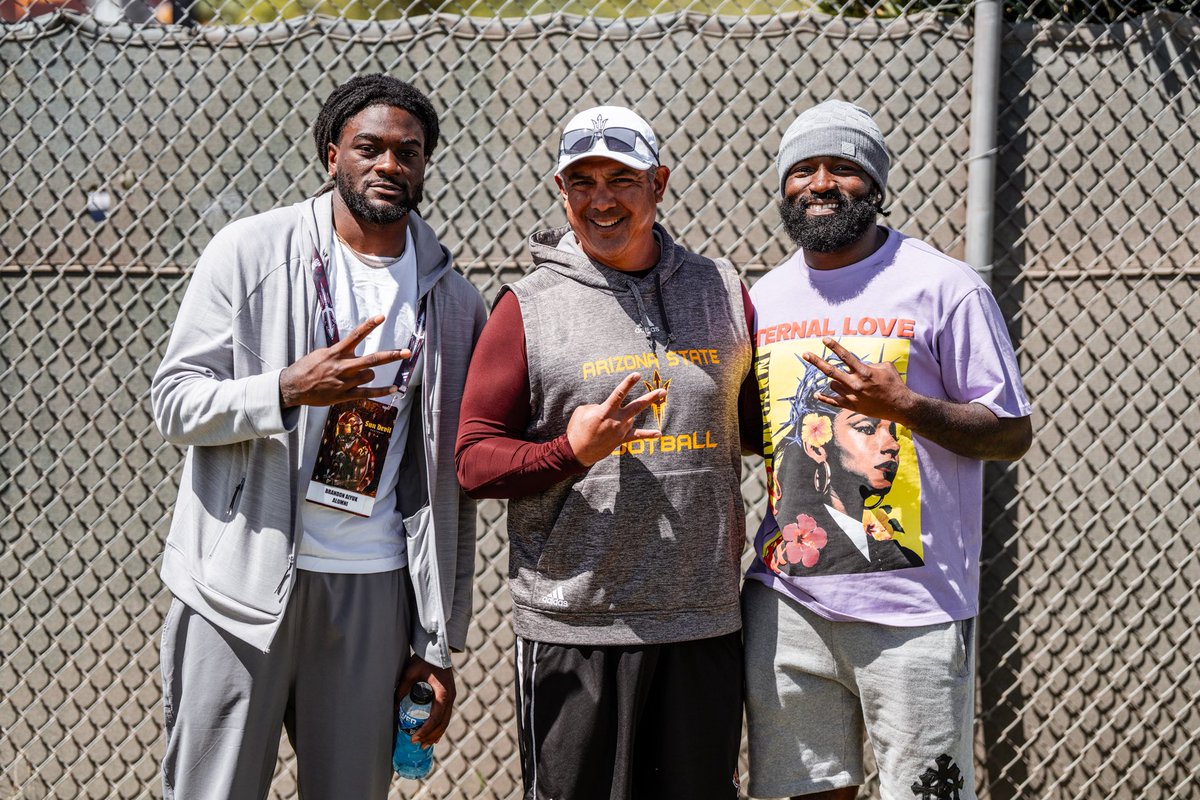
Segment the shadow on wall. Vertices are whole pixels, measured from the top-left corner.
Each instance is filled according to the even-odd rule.
[[[1195,508],[1194,494],[1194,475],[1172,478],[1173,465],[1185,463],[1194,445],[1185,408],[1194,408],[1196,366],[1186,355],[1193,317],[1197,237],[1197,201],[1175,188],[1196,186],[1194,119],[1200,104],[1200,56],[1195,19],[1156,13],[1111,26],[1054,27],[1030,23],[1008,24],[1003,47],[993,288],[1013,338],[1035,409],[1035,446],[1022,462],[987,466],[982,555],[979,671],[981,799],[998,800],[1035,796],[1121,797],[1140,781],[1171,786],[1179,770],[1165,732],[1187,726],[1178,720],[1158,730],[1159,708],[1186,717],[1195,697],[1175,662],[1174,645],[1190,635],[1182,622],[1192,610],[1193,589],[1179,590],[1195,566],[1190,552],[1178,551],[1171,516]],[[1141,603],[1170,609],[1150,613]],[[1160,658],[1147,666],[1146,651]]]

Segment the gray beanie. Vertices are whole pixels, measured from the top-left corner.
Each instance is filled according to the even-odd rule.
[[[828,100],[801,113],[783,135],[777,159],[777,167],[781,194],[791,167],[800,161],[810,158],[824,156],[844,158],[860,165],[876,183],[881,193],[885,193],[890,160],[881,131],[866,110],[841,100]]]

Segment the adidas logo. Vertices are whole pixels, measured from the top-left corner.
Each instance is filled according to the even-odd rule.
[[[562,608],[566,608],[568,603],[564,595],[562,586],[558,585],[549,593],[542,597],[542,604]]]

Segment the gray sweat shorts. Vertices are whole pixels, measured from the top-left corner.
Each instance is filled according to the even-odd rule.
[[[879,770],[882,800],[942,799],[974,800],[972,729],[974,710],[974,619],[911,628],[825,620],[781,592],[749,579],[743,588],[746,700],[749,740],[749,794],[758,798],[788,797],[863,784],[863,735],[871,742]]]

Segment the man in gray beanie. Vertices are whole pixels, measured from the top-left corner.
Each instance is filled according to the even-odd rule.
[[[972,742],[975,619],[978,595],[983,461],[1021,457],[1032,443],[1030,411],[1002,316],[988,288],[970,267],[913,238],[876,224],[886,195],[889,155],[879,128],[864,109],[833,99],[803,112],[783,135],[777,162],[782,223],[799,250],[751,289],[757,321],[755,368],[761,392],[770,509],[759,529],[743,595],[751,796],[850,800],[863,780],[862,740],[869,735],[880,772],[881,797],[974,798]]]

